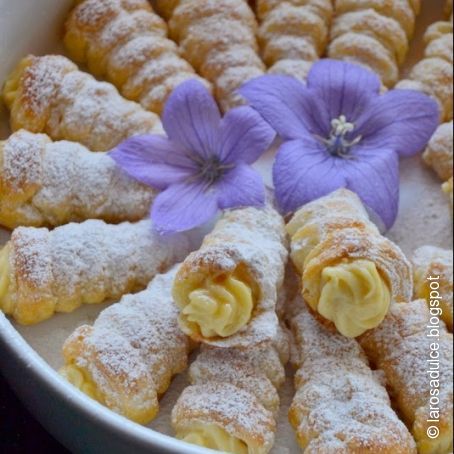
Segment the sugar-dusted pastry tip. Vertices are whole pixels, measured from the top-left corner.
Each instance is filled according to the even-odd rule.
[[[200,250],[192,254],[186,259],[177,275],[174,287],[174,298],[180,310],[180,325],[184,332],[196,340],[216,344],[245,343],[248,338],[263,339],[274,335],[276,318],[277,293],[283,282],[287,255],[285,234],[283,220],[274,209],[269,206],[265,209],[247,208],[226,212],[216,225],[212,233],[208,234]]]
[[[296,268],[302,276],[302,294],[311,308],[327,320],[331,321],[341,333],[349,337],[356,337],[381,323],[389,309],[391,301],[406,302],[410,300],[412,295],[412,277],[410,264],[398,246],[380,234],[375,225],[370,221],[367,213],[357,195],[346,189],[341,189],[305,205],[297,212],[287,226],[287,231],[291,238],[291,256]]]
[[[88,74],[78,70],[77,66],[65,57],[57,55],[48,55],[43,57],[29,56],[20,62],[6,83],[3,94],[12,114],[10,120],[13,131],[23,128],[36,133],[45,132],[54,140],[69,140],[81,143],[94,151],[107,151],[131,135],[163,131],[158,115],[145,111],[140,105],[122,98],[115,87],[108,83],[98,81]]]
[[[177,309],[172,301],[171,288],[176,268],[163,275],[159,275],[151,281],[147,289],[139,293],[125,296],[117,303],[104,310],[97,318],[92,326],[84,325],[75,330],[66,341],[63,347],[65,365],[60,372],[62,376],[83,392],[118,413],[136,422],[144,424],[148,423],[157,415],[159,407],[158,397],[166,391],[170,384],[172,376],[186,369],[190,345],[189,339],[179,330],[177,322]]]

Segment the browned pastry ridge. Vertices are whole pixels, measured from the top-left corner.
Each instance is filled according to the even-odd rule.
[[[23,128],[36,133],[46,133],[52,140],[68,140],[81,143],[93,151],[108,151],[128,137],[139,134],[162,132],[162,126],[158,115],[145,110],[138,104],[121,97],[115,87],[109,83],[98,81],[88,74],[78,70],[77,66],[65,57],[56,55],[37,57],[30,55],[20,61],[16,68],[7,80],[3,89],[3,98],[11,114],[10,119],[11,127],[14,131]]]
[[[146,109],[160,114],[169,95],[178,85],[187,80],[196,78],[210,88],[209,83],[197,76],[189,63],[179,56],[176,44],[167,37],[167,24],[154,12],[147,0],[82,0],[71,12],[66,22],[66,31],[64,41],[71,57],[77,62],[87,65],[88,69],[97,77],[106,79],[115,85],[126,98],[138,102]]]

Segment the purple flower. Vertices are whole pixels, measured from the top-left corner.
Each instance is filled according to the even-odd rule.
[[[167,101],[162,118],[167,137],[155,135],[145,135],[128,138],[109,154],[123,170],[136,180],[162,191],[154,201],[151,215],[156,229],[162,233],[171,233],[189,230],[212,219],[219,210],[247,206],[263,206],[265,199],[265,188],[261,177],[251,166],[271,144],[275,137],[275,132],[256,111],[249,107],[240,107],[229,112],[222,118],[213,98],[202,84],[191,79],[177,87]]]
[[[353,64],[325,59],[314,64],[308,76],[306,85],[290,77],[282,76],[262,76],[247,83],[240,89],[241,93],[278,133],[283,141],[276,158],[273,173],[277,201],[285,214],[293,212],[307,202],[325,195],[341,187],[345,187],[357,193],[368,207],[379,216],[387,228],[391,227],[397,217],[399,194],[399,171],[398,158],[410,156],[422,150],[437,126],[439,115],[436,103],[426,95],[413,90],[392,90],[380,96],[380,81],[374,73]]]

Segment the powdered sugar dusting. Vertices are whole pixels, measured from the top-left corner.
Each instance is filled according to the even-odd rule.
[[[274,441],[275,423],[271,413],[261,406],[253,395],[227,383],[220,383],[212,382],[207,384],[190,386],[184,390],[172,412],[172,424],[176,430],[188,428],[193,424],[198,422],[218,425],[227,431],[230,435],[243,441],[248,445],[257,446],[265,452],[270,450]]]
[[[59,225],[73,221],[81,221],[88,218],[101,219],[112,222],[141,220],[147,216],[154,194],[152,189],[133,180],[121,171],[110,157],[103,153],[92,153],[80,144],[65,141],[51,142],[44,134],[35,134],[22,130],[10,136],[3,146],[3,170],[1,179],[7,191],[0,204],[0,214],[7,220],[13,216],[15,225]]]
[[[311,0],[300,3],[288,2],[277,2],[273,0],[258,0],[256,8],[261,22],[258,34],[262,56],[266,64],[271,67],[269,71],[273,73],[282,73],[304,79],[307,72],[307,68],[322,55],[328,42],[329,26],[333,12],[333,5],[330,1]]]
[[[387,383],[391,390],[396,404],[409,426],[413,428],[429,426],[428,420],[429,402],[431,394],[431,380],[427,370],[436,370],[439,374],[439,400],[437,406],[440,410],[440,427],[444,427],[449,437],[452,432],[452,418],[453,392],[452,388],[453,372],[452,366],[453,344],[452,334],[448,333],[443,323],[439,324],[438,337],[430,337],[430,316],[429,309],[425,300],[417,300],[407,304],[394,305],[384,322],[377,328],[365,334],[360,341],[374,364],[385,372]],[[436,368],[430,361],[431,346],[435,341],[438,345],[438,355]]]
[[[24,70],[20,80],[20,93],[13,103],[18,107],[12,109],[12,121],[16,129],[23,127],[34,132],[45,132],[54,140],[64,139],[82,143],[92,150],[100,151],[109,150],[126,138],[132,135],[160,131],[161,127],[159,119],[154,113],[144,111],[139,105],[122,98],[114,87],[107,83],[99,82],[89,75],[78,70],[74,64],[63,56],[50,56],[41,57],[29,57],[29,64]]]
[[[332,332],[317,322],[307,309],[303,302],[299,300],[300,313],[290,320],[298,354],[295,361],[299,368],[295,381],[297,391],[289,412],[289,417],[302,447],[312,451],[334,452],[338,450],[343,452],[362,451],[407,453],[415,451],[414,441],[405,426],[391,408],[389,399],[385,389],[369,367],[365,355],[356,341]]]
[[[157,406],[157,397],[166,390],[173,375],[182,371],[186,368],[189,351],[189,342],[186,336],[179,330],[177,322],[177,309],[172,300],[171,290],[176,268],[163,275],[157,276],[143,292],[123,297],[120,302],[104,310],[98,317],[92,327],[86,325],[79,328],[68,338],[63,349],[66,363],[75,364],[87,372],[93,381],[109,407],[127,416],[135,412],[149,411]]]
[[[173,10],[169,25],[171,36],[179,43],[182,54],[202,76],[212,82],[215,88],[215,94],[223,109],[227,110],[245,102],[235,92],[242,84],[251,78],[261,75],[264,71],[264,65],[257,56],[258,47],[255,35],[257,24],[253,13],[247,3],[242,0],[206,0],[202,2],[195,0],[180,0]],[[247,50],[252,57],[245,61],[237,56],[243,53]],[[209,64],[212,59],[216,60],[216,65]]]
[[[191,66],[179,56],[175,44],[167,38],[167,27],[164,21],[153,12],[148,2],[144,0],[125,1],[117,0],[85,0],[74,8],[66,23],[65,44],[74,59],[88,65],[89,69],[99,77],[103,77],[115,84],[124,96],[140,103],[148,110],[161,113],[168,96],[180,82],[196,77],[208,86],[209,84],[196,75]]]
[[[98,303],[110,298],[118,298],[126,293],[143,289],[153,277],[184,257],[190,249],[189,239],[184,235],[178,235],[171,238],[163,238],[153,231],[150,221],[142,221],[135,224],[126,223],[111,225],[94,219],[80,224],[73,223],[57,228],[51,232],[46,229],[19,228],[12,234],[10,260],[14,264],[20,259],[27,272],[18,266],[14,267],[14,277],[11,294],[15,306],[26,308],[30,301],[22,295],[21,287],[36,289],[34,295],[38,300],[45,295],[49,297],[55,311],[71,311],[83,303]]]
[[[277,324],[276,309],[278,291],[283,283],[287,258],[287,243],[283,221],[280,215],[271,206],[264,209],[249,208],[234,210],[225,213],[212,232],[207,235],[200,250],[190,255],[184,262],[177,276],[176,287],[182,286],[188,281],[199,275],[210,277],[231,273],[239,266],[245,266],[259,290],[259,295],[249,324],[242,330],[230,337],[223,339],[204,339],[205,342],[220,346],[249,345],[258,341],[274,337]],[[184,305],[185,301],[180,302]]]

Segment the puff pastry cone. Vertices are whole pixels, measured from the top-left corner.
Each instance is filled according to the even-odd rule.
[[[0,308],[21,324],[33,324],[49,318],[56,312],[71,312],[84,303],[91,304],[100,303],[108,299],[117,299],[126,294],[144,289],[152,278],[183,258],[190,250],[192,238],[188,234],[165,238],[154,232],[150,221],[146,220],[137,223],[107,224],[100,220],[91,220],[78,224],[74,223],[59,227],[51,231],[45,228],[20,227],[13,231],[10,241],[0,250]]]
[[[441,180],[445,181],[453,176],[453,126],[453,121],[452,121],[441,124],[437,129],[430,140],[423,154],[423,158],[426,164],[432,168]]]
[[[440,317],[445,323],[451,333],[453,329],[453,251],[431,246],[422,246],[415,251],[412,260],[414,276],[414,297],[425,299],[429,305],[440,310]]]
[[[287,230],[291,238],[291,258],[302,278],[303,297],[312,310],[327,322],[332,322],[340,333],[349,337],[356,337],[381,323],[388,312],[391,301],[402,302],[410,302],[412,295],[412,273],[410,264],[398,246],[380,234],[375,226],[369,219],[366,211],[357,195],[346,189],[340,189],[328,195],[303,206],[294,216],[287,226]]]
[[[116,412],[138,423],[147,424],[157,415],[159,408],[158,397],[165,393],[170,384],[172,376],[186,370],[191,341],[179,330],[177,322],[177,309],[172,300],[171,289],[176,270],[174,269],[165,274],[156,276],[143,292],[126,295],[117,303],[102,311],[93,324],[80,326],[66,340],[63,347],[65,365],[59,373],[84,393]]]
[[[438,102],[441,113],[441,121],[446,122],[453,119],[453,24],[451,15],[450,21],[439,21],[429,26],[424,36],[426,46],[423,59],[412,68],[407,78],[398,83],[397,88],[406,88],[419,90],[431,96]]]
[[[14,131],[23,128],[36,133],[45,133],[55,140],[68,140],[81,143],[93,151],[107,151],[128,137],[137,134],[161,132],[162,126],[158,115],[145,110],[138,104],[124,99],[110,83],[98,81],[88,74],[78,70],[77,66],[65,57],[56,55],[51,55],[40,57],[29,55],[22,60],[7,80],[3,89],[3,97],[6,105],[11,111],[10,125]]]
[[[182,330],[195,341],[226,347],[247,344],[253,341],[266,340],[272,333],[270,326],[276,326],[276,309],[279,291],[283,284],[288,253],[287,248],[284,223],[280,215],[271,206],[264,209],[249,208],[234,210],[225,213],[211,233],[207,235],[200,249],[188,256],[177,273],[173,291],[175,301],[180,310],[179,323]]]
[[[163,19],[154,12],[147,0],[81,0],[71,12],[67,21],[64,42],[71,58],[77,62],[85,64],[96,77],[107,79],[116,86],[123,96],[139,103],[146,109],[160,114],[169,94],[181,83],[189,79],[197,78],[209,87],[209,83],[196,75],[191,65],[179,56],[176,44],[167,38],[167,26]]]
[[[450,197],[451,205],[451,209],[453,204],[453,148],[453,121],[451,120],[450,122],[442,123],[437,129],[429,142],[423,155],[423,159],[427,165],[433,169],[441,180],[446,180],[442,187],[443,191]]]
[[[179,45],[182,55],[195,69],[202,76],[213,84],[216,98],[224,111],[244,103],[243,98],[235,92],[243,83],[264,73],[265,67],[258,54],[258,46],[256,38],[257,26],[255,15],[245,0],[180,0],[173,2],[158,2],[158,10],[163,10],[159,5],[169,3],[169,9],[164,5],[165,15],[170,16],[169,25],[170,35]]]
[[[273,446],[276,427],[276,418],[279,407],[279,396],[277,390],[285,380],[284,364],[288,361],[289,349],[287,333],[276,324],[273,330],[273,338],[261,343],[252,342],[248,345],[240,348],[222,348],[203,345],[201,351],[189,370],[190,385],[181,394],[172,411],[172,425],[178,438],[190,443],[225,452],[237,454],[264,454],[269,452]]]
[[[88,219],[102,219],[108,222],[137,221],[146,217],[155,193],[152,189],[131,179],[115,165],[114,161],[104,153],[92,153],[81,144],[65,141],[52,142],[47,135],[33,133],[23,130],[19,130],[4,141],[0,141],[0,224],[12,229],[19,226],[58,226],[69,222],[82,221]]]
[[[324,52],[328,42],[330,25],[333,12],[333,5],[331,0],[295,0],[288,2],[284,2],[277,0],[257,0],[256,9],[260,24],[258,36],[263,59],[269,67],[269,72],[289,75],[301,79],[305,79],[313,62],[318,59]]]
[[[302,300],[298,299],[293,303],[301,308],[290,320],[290,325],[294,339],[294,353],[291,360],[297,368],[295,379],[296,393],[289,410],[289,420],[295,431],[298,443],[306,454],[322,453],[371,454],[379,453],[400,454],[416,453],[415,443],[409,431],[393,410],[387,392],[378,375],[369,366],[367,358],[357,341],[333,332],[315,319]]]
[[[446,454],[452,452],[453,414],[453,338],[443,323],[433,324],[433,317],[425,300],[416,300],[410,303],[402,305],[394,305],[383,324],[361,337],[360,342],[373,365],[384,372],[387,386],[391,393],[394,405],[410,429],[416,441],[419,454]]]
[[[331,41],[327,50],[328,57],[353,62],[365,66],[378,74],[386,87],[392,87],[399,79],[399,66],[404,62],[409,46],[409,41],[413,34],[416,16],[419,12],[421,0],[335,0],[335,17],[331,31]]]

